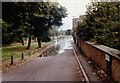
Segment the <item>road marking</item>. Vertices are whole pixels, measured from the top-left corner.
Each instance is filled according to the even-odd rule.
[[[90,81],[84,69],[83,68],[83,67],[80,62],[77,55],[76,51],[75,51],[73,47],[73,51],[77,61],[80,68],[84,76],[87,83],[90,83]]]

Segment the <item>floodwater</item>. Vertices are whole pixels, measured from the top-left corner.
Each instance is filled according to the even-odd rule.
[[[60,48],[56,49],[58,48],[55,49],[57,54],[57,56],[51,57],[52,56],[45,57],[41,57],[35,58],[28,62],[24,64],[19,67],[9,71],[3,74],[2,76],[2,78],[3,76],[2,81],[6,82],[4,81],[53,81],[51,82],[56,81],[54,82],[59,81],[74,81],[71,83],[78,81],[82,81],[83,79],[82,73],[78,73],[79,69],[78,71],[78,66],[73,52],[71,48],[72,48],[70,44],[70,43],[72,39],[72,37],[68,37],[67,35],[67,37],[60,39],[59,40],[55,42],[55,46]],[[53,55],[52,53],[51,55]]]
[[[64,52],[65,52],[65,49],[72,49],[71,42],[73,42],[73,40],[72,36],[65,36],[64,38],[56,39],[58,38],[54,39],[54,50],[47,56],[55,56],[59,55]]]
[[[66,48],[67,49],[72,49],[71,43],[73,40],[72,36],[65,36],[64,38],[56,39],[53,41],[55,42],[54,45],[55,49],[54,52],[57,52],[55,53],[60,54],[64,52]]]

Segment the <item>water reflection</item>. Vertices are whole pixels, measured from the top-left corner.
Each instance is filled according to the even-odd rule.
[[[58,39],[58,41],[56,38],[55,43],[56,44],[54,44],[57,52],[59,53],[63,53],[65,50],[66,49],[72,49],[71,44],[69,44],[73,41],[72,36],[66,36],[66,37]]]
[[[72,49],[71,43],[73,40],[72,36],[66,36],[63,38],[57,39],[56,37],[54,40],[54,50],[48,55],[51,56],[55,56],[64,52],[65,52],[65,49]]]

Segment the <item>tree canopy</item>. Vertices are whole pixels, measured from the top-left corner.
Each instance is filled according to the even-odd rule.
[[[61,26],[62,24],[62,18],[63,18],[67,17],[66,8],[58,4],[60,3],[46,2],[3,2],[2,7],[2,11],[3,19],[2,17],[3,31],[3,44],[9,44],[17,40],[19,41],[23,41],[23,38],[29,37],[29,43],[28,48],[30,47],[31,39],[33,35],[38,40],[38,44],[39,48],[41,46],[40,43],[43,38],[48,37],[47,33],[52,26]],[[12,38],[9,37],[11,36]]]
[[[85,17],[82,22],[79,22],[77,28],[76,33],[77,31],[77,36],[82,39],[88,41],[88,40],[90,41],[94,41],[99,44],[108,45],[106,46],[112,47],[118,49],[120,49],[119,46],[120,48],[119,37],[120,32],[119,25],[120,25],[119,18],[120,18],[119,11],[119,2],[98,2],[94,3],[92,2],[87,8],[87,9]]]

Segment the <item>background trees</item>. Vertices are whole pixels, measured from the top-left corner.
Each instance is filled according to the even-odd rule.
[[[77,32],[77,36],[83,39],[84,40],[86,40],[95,41],[96,43],[105,45],[118,49],[120,49],[119,36],[120,29],[119,28],[120,23],[119,20],[120,17],[119,12],[119,2],[99,2],[95,3],[91,3],[87,8],[86,14],[83,22],[79,22]]]
[[[15,41],[19,41],[23,43],[24,45],[24,38],[29,37],[27,49],[29,49],[30,48],[31,40],[32,37],[37,38],[38,43],[38,47],[41,47],[41,41],[46,39],[47,37],[49,40],[49,35],[48,33],[52,26],[61,26],[62,24],[62,18],[65,18],[67,15],[66,10],[67,9],[61,6],[57,3],[43,2],[26,2],[4,2],[2,5],[2,10],[3,16],[2,20],[3,28],[3,44],[9,44]]]

